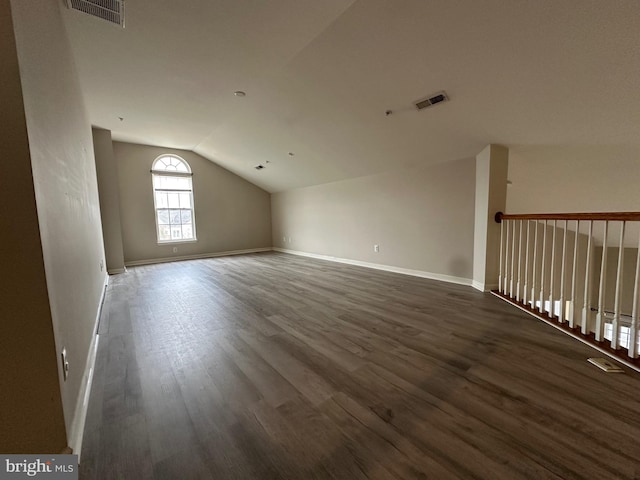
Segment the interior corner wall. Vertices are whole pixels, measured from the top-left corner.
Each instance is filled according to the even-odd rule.
[[[447,276],[469,283],[472,276],[475,186],[475,159],[463,159],[415,169],[409,169],[298,189],[272,194],[273,244],[277,248],[424,272],[428,274]],[[374,245],[379,245],[379,252],[374,252]]]
[[[80,393],[85,382],[88,353],[94,337],[97,315],[106,277],[101,265],[104,261],[103,244],[91,130],[80,92],[80,87],[70,47],[61,15],[61,1],[12,0],[11,4],[24,104],[42,249],[57,355],[49,360],[55,369],[62,349],[66,348],[70,368],[66,382],[58,368],[58,374],[68,442],[73,442],[72,434],[76,423],[76,405],[82,401]],[[28,351],[33,355],[40,355],[35,337]],[[35,437],[41,435],[39,428],[29,433]],[[33,381],[24,375],[21,380],[26,384]],[[56,402],[50,395],[46,402]],[[4,391],[3,395],[17,393]],[[39,255],[35,248],[32,255]]]
[[[111,131],[98,128],[92,128],[93,141],[98,185],[104,244],[107,272],[112,274],[124,272],[124,255],[123,251],[117,167],[113,151]]]
[[[627,211],[640,211],[640,197],[637,193],[640,176],[640,146],[603,146],[575,147],[565,146],[563,147],[511,147],[509,157],[509,178],[511,182],[507,190],[507,213],[515,214],[524,213],[563,213],[586,212]]]
[[[132,263],[211,254],[233,251],[266,248],[271,248],[271,210],[269,193],[197,154],[189,151],[119,142],[114,142],[113,146],[118,168],[122,231],[125,263]],[[174,154],[187,161],[193,172],[193,188],[197,242],[158,244],[157,239],[151,174],[150,170],[155,159],[162,154]]]
[[[57,361],[38,222],[26,122],[15,41],[9,2],[2,0],[0,4],[0,92],[3,110],[0,120],[0,143],[5,161],[0,179],[0,230],[2,234],[0,245],[0,260],[2,267],[0,278],[0,354],[1,362],[0,385],[0,453],[60,453],[66,445],[65,426],[58,380]]]

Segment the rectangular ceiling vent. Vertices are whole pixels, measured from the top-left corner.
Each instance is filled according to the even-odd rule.
[[[449,100],[447,95],[443,90],[433,95],[426,99],[422,100],[416,102],[415,105],[418,110],[421,110],[432,106]]]
[[[124,0],[66,0],[68,8],[82,12],[118,25],[124,28],[125,24],[124,11]]]

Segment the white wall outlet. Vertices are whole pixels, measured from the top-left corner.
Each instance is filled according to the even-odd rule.
[[[287,240],[286,236],[283,236],[282,238],[284,243],[286,243]]]
[[[288,237],[288,242],[291,243],[292,239],[291,241],[291,237]]]
[[[374,252],[379,253],[380,249],[380,246],[377,244],[375,244],[374,247]]]
[[[178,251],[178,247],[173,247],[172,251],[174,252],[172,253],[177,253]]]
[[[99,265],[100,266],[100,270],[102,273],[104,266],[104,262],[101,258]]]
[[[67,355],[66,348],[63,348],[61,353],[62,369],[64,382],[67,379],[69,371],[69,363],[67,359]]]

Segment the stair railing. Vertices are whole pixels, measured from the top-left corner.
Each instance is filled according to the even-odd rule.
[[[495,217],[501,224],[498,289],[494,293],[534,315],[636,368],[640,368],[639,352],[640,348],[639,314],[640,300],[640,212],[533,214],[504,214],[500,212]],[[632,278],[625,274],[625,267],[635,272]]]

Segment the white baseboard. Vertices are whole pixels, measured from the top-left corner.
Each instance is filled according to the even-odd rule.
[[[78,461],[80,461],[82,442],[92,382],[99,337],[96,331],[102,311],[106,291],[109,281],[109,276],[105,274],[104,285],[99,302],[92,332],[94,332],[87,356],[80,389],[76,402],[73,419],[71,425],[71,430],[68,436],[68,442],[74,454],[78,454]]]
[[[124,268],[112,269],[108,270],[108,274],[111,275],[121,274],[126,272],[126,267],[122,267]]]
[[[493,290],[497,290],[499,286],[496,282],[496,284],[485,284],[481,282],[473,280],[472,283],[472,287],[476,289],[477,290],[484,292],[488,292]]]
[[[391,266],[390,265],[378,264],[336,257],[292,250],[274,247],[274,251],[302,256],[335,262],[375,269],[435,280],[468,286],[472,286],[472,280],[470,279],[442,274]]]
[[[259,248],[240,250],[226,251],[222,252],[210,253],[191,255],[171,257],[158,258],[125,262],[126,267],[133,266],[147,265],[160,263],[164,263],[178,261],[211,258],[225,256],[238,255],[271,251],[272,247],[262,247],[264,248]]]

